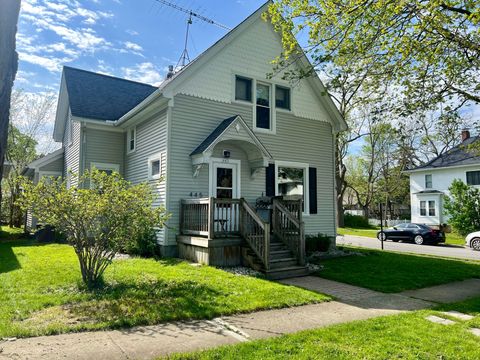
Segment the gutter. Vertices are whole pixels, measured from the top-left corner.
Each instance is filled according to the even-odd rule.
[[[111,125],[115,126],[119,126],[133,116],[142,110],[155,100],[155,99],[163,94],[161,90],[159,88],[155,91],[140,103],[125,114],[117,120],[111,121],[107,121],[110,123],[114,123]]]

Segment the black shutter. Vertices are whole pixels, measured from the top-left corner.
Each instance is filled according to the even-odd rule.
[[[317,169],[310,166],[309,171],[309,210],[310,214],[317,214]]]
[[[275,165],[273,164],[269,164],[269,165],[266,169],[266,196],[275,196]]]

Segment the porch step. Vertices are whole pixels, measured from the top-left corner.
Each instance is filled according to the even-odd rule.
[[[267,279],[274,280],[289,278],[294,277],[305,276],[309,275],[308,267],[304,266],[291,266],[289,267],[276,269],[272,269],[265,271],[265,275]]]
[[[270,264],[270,269],[278,269],[287,268],[298,265],[297,260],[297,259],[292,257],[288,257],[286,258],[274,259],[270,259],[269,266]]]
[[[285,248],[286,249],[274,250],[270,250],[270,259],[279,259],[288,258],[292,256],[292,252],[289,250]]]

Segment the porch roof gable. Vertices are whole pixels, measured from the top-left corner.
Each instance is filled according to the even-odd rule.
[[[258,155],[256,160],[261,160],[262,166],[267,166],[268,161],[273,159],[271,154],[245,122],[240,115],[235,115],[224,120],[216,127],[194,151],[190,155],[195,165],[207,162],[215,145],[224,140],[236,140],[241,141],[255,147],[258,151]],[[231,134],[238,134],[238,138],[234,135]],[[229,131],[232,129],[236,129],[233,131]]]

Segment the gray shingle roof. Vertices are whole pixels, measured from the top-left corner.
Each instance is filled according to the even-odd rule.
[[[471,165],[480,164],[480,156],[479,149],[477,145],[480,145],[480,136],[475,136],[469,138],[447,152],[441,155],[427,163],[410,170],[417,170],[439,168],[449,167],[456,166]],[[471,145],[475,142],[475,149],[473,149]]]
[[[156,90],[157,88],[150,85],[105,75],[65,66],[63,70],[65,80],[72,114],[74,116],[100,120],[115,120],[119,118],[137,105]]]
[[[235,115],[235,116],[230,117],[222,121],[217,127],[190,155],[194,155],[199,154],[206,150],[227,128],[239,115]]]

